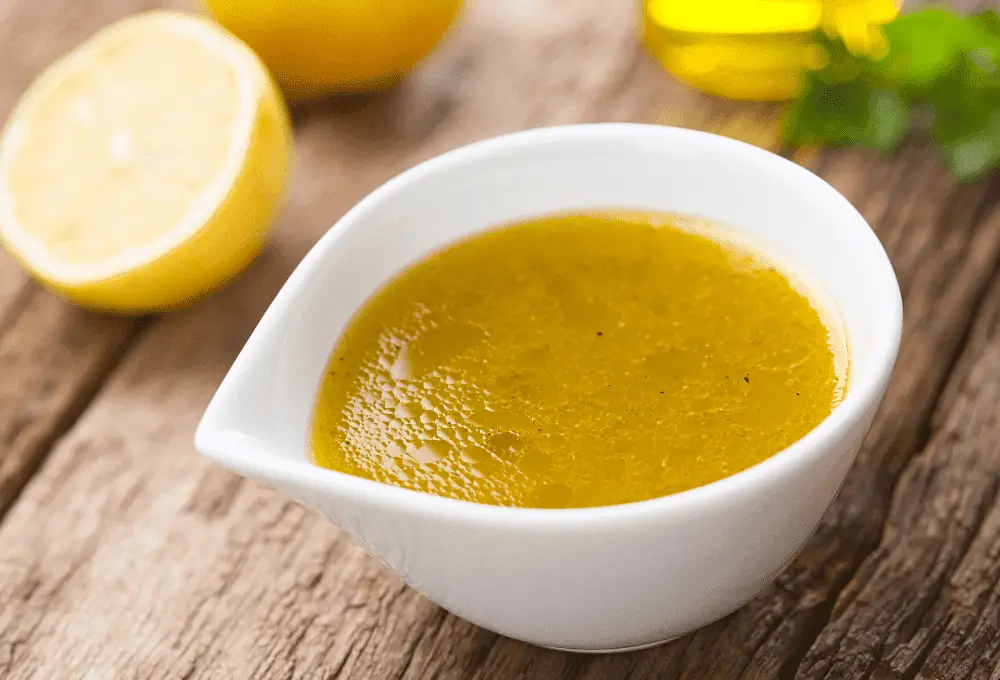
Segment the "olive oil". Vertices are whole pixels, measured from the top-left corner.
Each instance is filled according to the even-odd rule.
[[[697,221],[632,212],[548,217],[495,229],[452,245],[411,266],[377,292],[357,313],[333,351],[315,408],[311,445],[318,465],[386,483],[458,499],[509,506],[556,508],[609,505],[649,499],[700,486],[747,468],[788,446],[818,424],[843,397],[847,378],[847,353],[840,325],[773,261]]]
[[[899,10],[899,0],[643,0],[643,42],[668,71],[681,80],[708,93],[736,99],[771,101],[790,99],[797,94],[803,71],[821,67],[826,55],[812,41],[817,30],[840,36],[852,51],[876,53],[884,46],[879,26],[894,19]]]

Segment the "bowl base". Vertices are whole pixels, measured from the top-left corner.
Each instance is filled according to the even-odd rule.
[[[685,635],[676,635],[657,641],[631,646],[612,648],[576,648],[544,647],[553,651],[584,654],[615,654],[643,650],[665,644],[683,637]]]

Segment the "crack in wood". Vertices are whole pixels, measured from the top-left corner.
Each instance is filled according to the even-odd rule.
[[[995,271],[994,280],[982,297],[978,319],[944,392],[952,398],[939,400],[934,413],[949,412],[936,418],[936,429],[921,452],[902,473],[894,491],[893,504],[880,545],[867,559],[866,578],[858,580],[856,597],[839,611],[838,619],[826,627],[801,666],[800,678],[837,678],[859,673],[861,677],[917,677],[954,620],[947,608],[954,573],[968,563],[971,552],[991,524],[987,520],[996,509],[999,479],[995,460],[990,459],[1000,428],[994,413],[1000,379],[1000,360],[995,343],[1000,342],[997,320],[1000,316],[1000,271]],[[908,660],[891,658],[899,649],[907,650]],[[911,649],[920,632],[919,647]]]
[[[5,456],[0,461],[0,525],[26,485],[41,467],[55,443],[70,429],[100,392],[106,378],[120,363],[142,334],[147,321],[143,319],[117,319],[76,311],[66,315],[60,313],[69,306],[38,289],[33,296],[36,303],[32,315],[20,315],[0,338],[0,362],[13,364],[15,373],[5,377],[8,397],[0,397],[0,421],[0,436],[5,442]],[[67,352],[66,346],[50,342],[53,332],[67,332],[78,334],[79,352]],[[40,381],[47,381],[50,375],[59,379],[55,389],[31,393]],[[40,399],[41,403],[32,403],[29,399]]]

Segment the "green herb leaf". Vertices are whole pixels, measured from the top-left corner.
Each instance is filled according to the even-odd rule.
[[[940,146],[944,157],[959,181],[971,181],[1000,165],[1000,71],[996,62],[985,52],[974,52],[961,57],[953,70],[937,80],[927,93],[926,103],[933,116],[931,133]]]
[[[982,30],[996,37],[1000,38],[1000,16],[995,11],[987,10],[973,16],[968,19],[975,24]]]
[[[883,151],[890,151],[898,145],[908,130],[910,113],[907,104],[895,91],[860,80],[855,80],[833,84],[824,83],[814,75],[807,81],[803,95],[788,107],[782,121],[782,136],[787,143],[797,146],[817,144],[831,144],[845,146],[867,146]]]
[[[912,94],[922,92],[944,74],[951,70],[956,60],[969,49],[969,44],[975,42],[975,36],[979,31],[970,22],[941,8],[930,8],[922,11],[903,15],[884,27],[884,31],[888,44],[888,55],[878,64],[889,82],[894,83]]]
[[[900,16],[884,28],[889,49],[880,61],[850,53],[839,40],[818,35],[817,40],[829,55],[825,68],[806,74],[800,97],[786,107],[781,128],[784,141],[793,146],[818,144],[873,147],[887,153],[897,147],[913,126],[914,121],[929,120],[928,132],[941,148],[943,156],[959,181],[974,181],[1000,165],[1000,16],[991,10],[964,18],[937,6]]]

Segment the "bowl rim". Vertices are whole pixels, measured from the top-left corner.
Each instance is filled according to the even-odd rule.
[[[726,499],[763,490],[789,468],[817,463],[820,452],[840,439],[865,418],[882,397],[897,356],[902,332],[902,300],[896,276],[885,250],[865,219],[843,195],[811,171],[760,147],[703,131],[640,123],[589,123],[538,128],[505,134],[464,145],[424,161],[389,179],[348,210],[315,244],[297,266],[270,305],[211,400],[195,432],[195,448],[208,459],[247,476],[326,494],[334,494],[362,505],[373,505],[445,520],[495,527],[545,530],[603,526],[661,518],[667,513],[695,514]],[[880,310],[877,335],[865,373],[853,376],[845,398],[823,421],[795,442],[758,463],[714,482],[665,496],[617,505],[559,509],[512,507],[476,503],[398,487],[325,468],[304,459],[290,459],[275,455],[254,437],[218,426],[219,413],[226,411],[242,375],[249,372],[262,344],[271,341],[271,336],[302,288],[335,248],[342,235],[362,224],[370,211],[404,187],[430,176],[469,163],[489,162],[494,155],[526,147],[602,138],[619,138],[634,141],[652,136],[692,144],[709,153],[743,156],[813,193],[843,214],[843,222],[859,232],[863,256],[871,260],[865,271],[872,271],[873,300]]]

